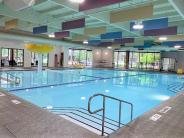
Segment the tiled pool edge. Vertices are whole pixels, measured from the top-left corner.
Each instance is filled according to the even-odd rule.
[[[7,138],[12,138],[16,137],[20,138],[27,137],[38,138],[42,137],[47,138],[72,138],[70,137],[77,138],[96,138],[101,137],[93,133],[88,130],[83,128],[60,117],[40,108],[26,101],[7,92],[7,91],[0,88],[0,92],[1,92],[6,95],[5,96],[1,96],[0,99],[0,112],[1,110],[0,119],[0,137]],[[15,99],[21,102],[20,104],[16,104],[11,101],[11,100],[15,100]]]
[[[184,113],[184,91],[178,94],[170,99],[162,103],[158,106],[147,112],[130,123],[129,124],[129,125],[119,129],[119,130],[108,136],[107,138],[184,138],[184,117],[183,119]],[[165,111],[166,113],[161,112],[162,109],[162,111],[167,108],[165,107],[171,107],[171,109],[167,111],[166,109]],[[153,121],[153,117],[155,120],[157,121]]]

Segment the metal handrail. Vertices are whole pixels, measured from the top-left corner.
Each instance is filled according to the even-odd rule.
[[[121,109],[122,103],[124,103],[130,105],[131,109],[131,122],[133,119],[133,104],[129,102],[119,99],[109,96],[102,94],[96,94],[94,95],[89,98],[88,105],[88,112],[92,114],[95,114],[102,111],[102,134],[100,135],[104,136],[105,119],[105,113],[106,105],[105,107],[106,103],[105,105],[106,101],[106,98],[113,99],[111,100],[119,101],[119,117],[118,126],[120,129],[121,125]],[[97,97],[99,96],[103,97],[103,107],[94,111],[91,111],[91,102],[93,98]]]
[[[12,74],[5,72],[7,77],[6,78],[8,83],[9,77],[9,76],[13,78],[14,78],[15,85],[16,84],[20,84],[21,78],[18,77],[13,75],[14,74]]]

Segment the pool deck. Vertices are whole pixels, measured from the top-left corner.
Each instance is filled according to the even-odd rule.
[[[0,90],[0,138],[99,138],[100,136],[89,131],[79,126],[60,117],[40,108],[17,97],[10,94],[9,94],[3,90]],[[17,100],[21,102],[20,104],[15,104],[11,101],[13,100]],[[5,93],[5,96],[1,96],[4,95]]]
[[[165,102],[157,107],[146,113],[129,124],[129,126],[120,129],[116,132],[107,137],[110,138],[184,138],[184,92],[183,92]],[[154,121],[152,119],[154,114],[158,114],[158,118],[154,118],[159,120]]]
[[[0,138],[101,138],[98,135],[60,117],[40,108],[36,106],[17,97],[10,94],[3,90],[0,90]],[[184,138],[184,92],[174,97],[157,107],[146,113],[129,124],[129,126],[120,129],[106,138]],[[162,116],[156,122],[150,119],[154,114],[158,114]],[[14,100],[15,99],[21,102],[20,104],[15,104],[10,100]],[[162,114],[159,110],[166,108],[162,112]],[[6,96],[1,96],[2,92]],[[164,107],[171,107],[167,108]]]

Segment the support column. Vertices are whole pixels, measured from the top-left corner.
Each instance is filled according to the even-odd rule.
[[[39,53],[38,56],[38,72],[41,72],[42,70],[42,56],[43,58],[42,54]]]
[[[129,61],[130,51],[126,51],[126,57],[125,64],[126,62],[125,67],[127,69],[129,69]]]
[[[24,49],[24,68],[31,68],[31,60],[32,62],[31,56],[31,52],[26,49]]]
[[[65,47],[63,49],[64,56],[63,59],[64,57],[63,62],[63,67],[68,67],[68,62],[69,52],[69,48]]]

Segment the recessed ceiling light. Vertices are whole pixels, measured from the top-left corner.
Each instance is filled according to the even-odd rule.
[[[54,33],[50,34],[47,36],[50,38],[54,38],[55,37]]]
[[[86,0],[70,0],[71,2],[76,3],[82,3]]]
[[[176,46],[173,47],[177,49],[181,48],[181,46],[180,45],[176,45]]]
[[[166,41],[168,38],[166,36],[162,36],[158,38],[160,39],[158,40],[162,41]]]
[[[89,41],[85,40],[84,39],[83,44],[88,44],[88,42]]]
[[[111,49],[113,48],[109,46],[109,47],[106,48]]]
[[[133,25],[133,29],[138,30],[142,30],[144,28],[144,24],[143,26],[142,22],[138,21],[134,23],[136,24]]]

